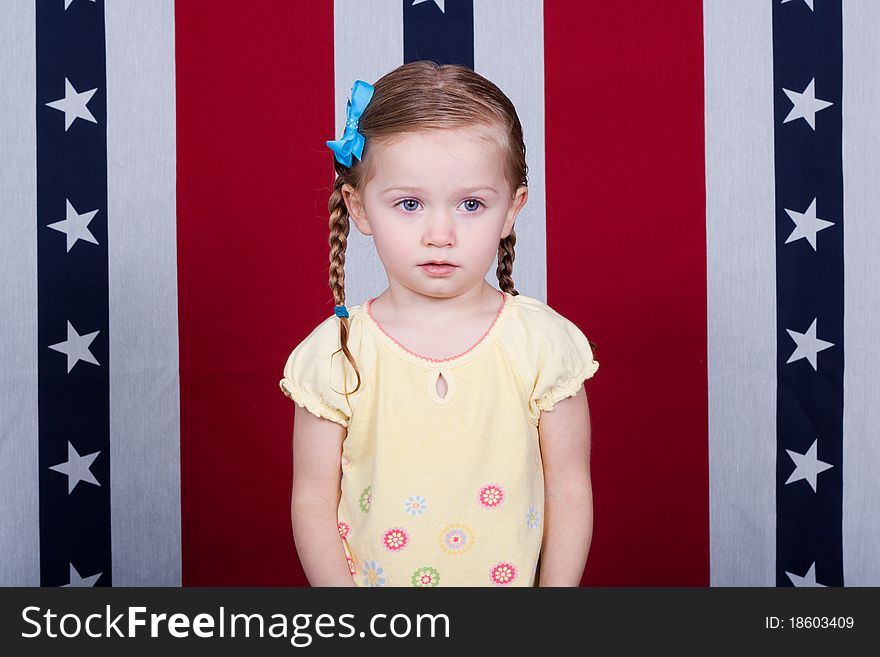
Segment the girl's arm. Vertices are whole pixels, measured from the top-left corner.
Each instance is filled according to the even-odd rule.
[[[578,393],[557,403],[552,411],[542,411],[539,427],[539,432],[545,479],[545,515],[539,586],[579,586],[583,573],[592,538],[593,522],[593,506],[590,470],[590,421],[586,393],[583,385]]]
[[[293,484],[291,504],[291,517],[295,543],[299,558],[311,586],[356,586],[351,576],[338,529],[337,511],[341,492],[341,456],[342,446],[347,430],[338,423],[318,417],[299,406],[295,412],[293,443]]]

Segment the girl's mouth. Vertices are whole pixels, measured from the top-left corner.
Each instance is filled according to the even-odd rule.
[[[457,266],[446,264],[435,264],[427,263],[419,266],[429,275],[435,277],[441,277],[450,275]]]

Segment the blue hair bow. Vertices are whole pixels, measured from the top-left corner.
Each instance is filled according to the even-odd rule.
[[[345,129],[342,137],[338,140],[326,142],[328,147],[334,152],[336,160],[347,167],[352,166],[352,155],[361,160],[365,141],[364,137],[357,129],[359,120],[373,95],[374,89],[373,85],[361,80],[356,80],[352,88],[351,96],[347,103],[347,111]]]

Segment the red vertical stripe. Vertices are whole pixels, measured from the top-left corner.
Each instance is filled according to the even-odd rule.
[[[279,392],[278,383],[286,354],[332,310],[332,298],[327,283],[327,197],[333,178],[332,161],[324,142],[334,134],[333,2],[293,3],[278,0],[247,4],[232,0],[216,0],[210,3],[176,3],[179,319],[180,328],[183,585],[293,585],[306,583],[296,557],[290,524],[292,404]]]
[[[590,585],[709,585],[705,210],[703,109],[702,6],[699,0],[673,3],[641,0],[626,2],[545,2],[548,303],[580,326],[598,346],[599,373],[588,385],[592,413],[595,522],[593,543],[584,582]]]

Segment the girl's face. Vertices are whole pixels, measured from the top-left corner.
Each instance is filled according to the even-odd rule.
[[[527,199],[527,187],[520,187],[513,195],[503,173],[501,148],[487,129],[447,130],[408,134],[388,144],[374,143],[369,155],[373,176],[359,193],[348,185],[343,186],[342,193],[350,215],[361,233],[373,236],[377,252],[386,270],[391,286],[402,286],[418,294],[434,297],[455,297],[482,284],[496,254],[500,239],[509,235],[517,215]],[[422,266],[432,260],[453,264],[447,273]]]

